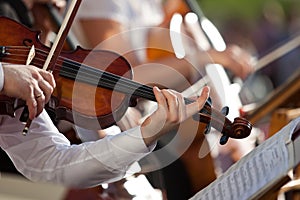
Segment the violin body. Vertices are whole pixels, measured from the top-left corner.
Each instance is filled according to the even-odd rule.
[[[55,113],[57,119],[63,119],[85,128],[98,130],[109,126],[122,117],[128,106],[130,98],[122,93],[78,81],[62,76],[62,68],[68,63],[72,66],[86,65],[124,77],[131,79],[133,75],[130,65],[123,57],[113,52],[101,50],[86,50],[78,47],[73,51],[62,51],[53,71],[52,72],[56,81],[57,86],[54,91],[51,99],[46,108]],[[33,31],[22,25],[10,19],[4,17],[0,17],[0,23],[2,27],[0,30],[0,37],[2,38],[0,42],[1,49],[0,58],[1,62],[6,62],[18,64],[26,64],[27,56],[32,45],[34,45],[36,53],[31,63],[37,67],[42,68],[50,49],[39,41],[41,31]],[[7,97],[2,95],[0,98],[0,106],[1,104],[0,114],[5,114],[13,116],[16,109],[25,106],[25,102],[21,100]],[[81,73],[75,70],[74,73]]]
[[[55,7],[50,3],[40,3],[36,2],[31,9],[32,14],[34,19],[34,29],[37,30],[41,30],[42,32],[41,37],[39,38],[41,42],[47,46],[51,46],[51,36],[52,34],[56,34],[58,32],[63,20],[62,10],[60,10]],[[78,43],[75,37],[71,31],[69,31],[63,46],[63,50],[75,50]]]

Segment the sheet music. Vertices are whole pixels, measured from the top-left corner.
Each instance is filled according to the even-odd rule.
[[[283,129],[260,145],[227,170],[226,172],[208,186],[196,194],[191,200],[217,200],[238,199],[236,200],[251,199],[256,194],[262,191],[275,181],[285,176],[289,170],[294,166],[294,149],[290,149],[292,141],[291,140],[291,136],[295,128],[300,122],[300,118],[297,118],[287,125]]]

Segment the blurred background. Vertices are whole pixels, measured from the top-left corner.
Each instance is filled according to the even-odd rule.
[[[298,35],[300,30],[300,15],[299,11],[300,5],[300,1],[296,0],[253,0],[249,1],[245,0],[197,0],[205,16],[215,24],[227,44],[234,43],[239,45],[249,51],[258,59],[273,51],[278,47],[284,44]],[[251,98],[243,99],[244,103],[250,103],[259,101],[268,93],[282,84],[299,68],[300,59],[299,48],[297,48],[255,72],[255,78],[251,77],[252,81],[248,81],[251,87],[257,87],[257,94],[252,94]],[[258,88],[265,85],[265,88],[261,89]]]
[[[222,36],[226,44],[236,44],[251,53],[255,59],[259,61],[263,57],[270,54],[279,47],[286,44],[291,40],[293,44],[300,43],[300,39],[296,40],[294,39],[300,35],[300,0],[197,0],[205,17],[207,18],[215,25]],[[274,97],[273,100],[277,98],[280,103],[276,104],[266,97],[271,94],[279,88],[285,85],[291,77],[296,74],[299,81],[300,77],[300,49],[297,44],[295,48],[257,70],[245,80],[239,80],[231,75],[231,81],[241,83],[242,89],[239,95],[243,105],[259,104],[264,101],[271,107],[263,105],[262,109],[259,107],[246,117],[254,126],[260,128],[264,134],[260,139],[260,130],[252,131],[253,136],[250,140],[255,142],[255,146],[260,144],[262,140],[275,133],[290,121],[296,117],[300,116],[300,81],[295,82],[297,85],[294,93],[288,94],[295,99],[283,98],[284,95]],[[210,155],[212,151],[205,157],[200,157],[200,148],[202,144],[207,144],[203,132],[199,131],[199,133],[191,146],[182,156],[178,161],[158,172],[158,174],[152,174],[147,176],[158,182],[158,188],[162,190],[171,191],[168,197],[175,196],[174,199],[178,199],[181,192],[191,194],[197,192],[203,188],[234,163],[237,159],[233,158],[235,153],[244,148],[249,141],[239,141],[230,145],[226,145],[224,149],[217,149],[218,152],[214,155]],[[105,192],[102,194],[121,192],[122,195],[128,195],[124,189],[124,179],[122,181],[110,184],[105,184],[95,190],[86,190],[87,194],[94,191],[99,200],[99,192]],[[9,158],[5,155],[0,155],[0,171],[18,173],[10,162]],[[73,143],[82,143],[72,129],[64,132],[67,138]],[[45,26],[42,15],[41,7],[37,7],[37,11],[36,19],[40,19]],[[136,186],[141,186],[140,182],[134,182],[133,186],[140,192],[146,190]],[[81,190],[73,193],[75,196],[81,193],[83,196],[85,191]],[[193,125],[187,124],[188,128],[193,127]],[[180,189],[174,189],[171,187],[180,187]],[[290,88],[285,86],[284,91]],[[263,117],[263,123],[259,123]],[[298,177],[300,177],[300,168],[299,170]],[[187,192],[183,190],[187,188]]]

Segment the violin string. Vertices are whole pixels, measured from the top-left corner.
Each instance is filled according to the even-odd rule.
[[[129,94],[134,94],[138,96],[144,97],[151,100],[153,96],[153,93],[148,94],[147,89],[142,85],[135,85],[137,84],[127,85],[132,83],[133,82],[123,81],[127,79],[121,79],[118,77],[113,80],[112,79],[109,73],[108,78],[106,73],[99,74],[99,76],[95,76],[95,72],[87,72],[92,69],[86,68],[81,68],[79,74],[70,73],[63,70],[64,75],[66,75],[71,78],[75,75],[77,79],[83,81],[81,82],[86,82],[91,84],[100,83],[100,86],[115,90],[121,92]],[[152,88],[151,91],[152,93]]]
[[[149,99],[153,99],[154,95],[151,87],[146,86],[123,77],[118,76],[114,74],[97,69],[80,63],[60,56],[59,59],[61,62],[68,63],[69,67],[66,68],[73,73],[69,73],[68,76],[75,79],[79,70],[72,68],[80,66],[80,74],[84,75],[82,81],[94,84],[99,81],[99,77],[104,75],[104,79],[102,76],[101,79],[102,79],[101,84],[102,84],[110,89],[114,89],[116,87],[116,83],[118,83],[118,86],[124,86],[119,89],[121,93],[123,89],[128,89],[128,93],[130,94],[134,92],[135,95],[144,97]],[[10,53],[9,55],[27,56],[28,47],[19,46],[15,47],[7,47],[11,50],[16,49],[14,50],[24,51],[26,54],[18,54],[14,53],[14,54]],[[47,52],[39,49],[36,49],[37,54],[41,56],[47,56]],[[66,67],[66,66],[55,65],[61,68]],[[42,62],[44,61],[41,59],[34,59]],[[42,64],[32,63],[35,65],[39,66]]]
[[[151,100],[155,100],[155,98],[151,87],[146,86],[138,83],[133,82],[132,80],[117,76],[114,74],[109,73],[87,66],[80,66],[84,69],[92,70],[91,71],[89,71],[93,73],[85,72],[81,73],[85,75],[83,80],[82,78],[81,81],[90,83],[91,84],[95,84],[96,80],[97,82],[100,74],[100,76],[104,74],[106,78],[101,77],[102,81],[100,86],[106,87],[110,89],[116,89],[116,83],[118,80],[119,84],[118,83],[119,88],[118,91],[121,92],[126,92],[122,90],[127,90],[128,95],[133,93],[137,96],[139,96],[144,97]],[[81,64],[67,58],[64,58],[63,61],[68,63],[72,67],[67,70],[69,70],[73,71],[73,74],[77,74],[78,70],[74,70],[73,67]],[[47,52],[43,52],[42,50],[37,49],[37,51],[41,56],[42,54],[46,57]],[[22,47],[22,46],[18,48],[21,49],[26,49],[23,51],[27,51],[29,49],[26,47]],[[75,76],[69,73],[67,77],[74,78],[75,80]],[[95,77],[90,78],[86,78],[90,75],[94,75],[92,74],[96,74]],[[63,57],[60,57],[61,62],[62,60]],[[42,62],[44,61],[40,59],[41,63]],[[57,65],[61,68],[62,66]],[[27,52],[26,55],[27,57]],[[101,74],[98,73],[100,72]]]
[[[93,84],[101,82],[100,86],[105,86],[109,88],[110,89],[117,89],[117,91],[122,92],[128,92],[126,93],[131,94],[134,92],[136,95],[148,98],[153,99],[153,93],[152,88],[132,81],[132,80],[104,71],[97,69],[78,63],[73,63],[75,62],[68,60],[71,61],[66,63],[72,67],[65,66],[61,68],[61,72],[63,69],[71,70],[70,78],[75,78],[74,75],[75,77],[80,79],[84,82],[89,82],[87,83]],[[78,72],[80,72],[80,77],[78,74]],[[75,69],[74,68],[79,68],[79,70]],[[65,74],[65,70],[63,71]],[[63,61],[66,62],[66,60]],[[81,75],[82,78],[80,78]],[[144,95],[146,94],[147,96]]]
[[[68,75],[68,77],[73,79],[77,78],[78,69],[74,69],[74,67],[80,67],[81,75],[85,75],[81,79],[82,82],[86,82],[93,85],[97,82],[97,86],[105,87],[112,90],[116,89],[123,94],[125,92],[130,95],[134,95],[137,97],[143,97],[149,100],[156,101],[152,88],[152,87],[135,82],[130,79],[119,76],[112,73],[97,69],[86,65],[82,65],[81,63],[77,62],[65,57],[59,56],[58,62],[59,60],[63,63],[68,63],[69,67],[67,66],[55,64],[56,67],[57,65],[60,69],[55,68],[54,71],[59,71],[59,74],[63,68],[67,68],[71,72],[66,73],[64,70],[65,75]],[[47,57],[47,52],[39,49],[36,49],[39,55],[41,56]],[[32,64],[36,65],[41,67],[45,60],[38,58],[33,59],[42,62],[38,64],[33,61]],[[28,53],[28,47],[19,46],[18,49],[25,49],[26,57]],[[186,98],[185,99],[186,105],[194,101]],[[99,84],[100,76],[102,80],[100,86]],[[15,54],[18,55],[24,56],[24,54]],[[10,49],[14,49],[11,46]],[[11,55],[13,54],[8,54]]]
[[[133,94],[133,91],[136,96],[138,96],[143,97],[150,100],[155,100],[155,97],[151,87],[146,86],[139,84],[137,84],[130,80],[124,79],[124,77],[121,78],[113,74],[108,74],[107,72],[103,72],[109,77],[103,78],[102,76],[102,81],[100,86],[102,86],[110,89],[118,89],[117,91],[125,93],[127,90],[127,94]],[[82,78],[81,81],[86,82],[91,84],[95,84],[96,80],[98,82],[100,76],[104,74],[103,73],[100,69],[101,74],[99,74],[99,70],[86,66],[84,66],[85,69],[89,69],[93,73],[86,72],[80,73],[85,75],[83,80]],[[77,74],[78,70],[74,70],[72,66],[71,68],[67,69],[72,71],[74,72],[70,74],[69,72],[68,77],[75,79],[76,78],[74,74]],[[69,65],[73,66],[77,63],[69,59],[65,58],[63,62],[69,62]],[[37,51],[41,56],[43,53],[46,58],[46,53],[42,51],[37,49]],[[88,78],[89,75],[94,75],[92,74],[97,74],[93,77]],[[117,80],[119,83],[117,88],[116,88],[116,84]],[[27,48],[25,47],[21,47],[21,48],[25,49]],[[62,57],[60,57],[60,60],[62,60]],[[43,60],[40,59],[41,63]],[[57,65],[60,67],[62,66]],[[122,86],[124,87],[119,87]]]

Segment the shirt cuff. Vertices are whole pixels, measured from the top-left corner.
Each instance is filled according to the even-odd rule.
[[[87,147],[88,151],[99,161],[106,166],[107,169],[111,171],[116,171],[126,173],[133,173],[127,171],[133,163],[138,161],[153,151],[156,145],[156,143],[148,147],[145,144],[140,131],[140,126],[136,127],[128,130],[116,135],[112,136],[107,136],[102,140],[106,140],[105,152],[97,152],[100,150],[97,146],[97,142]],[[104,145],[104,143],[101,144]],[[137,171],[133,170],[135,172]]]
[[[2,91],[4,86],[4,73],[2,64],[0,61],[0,91]]]

